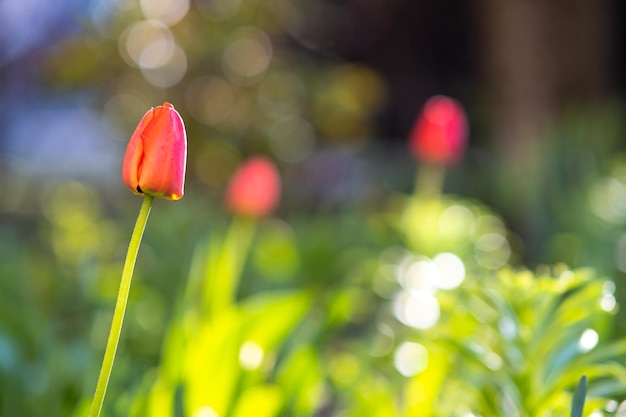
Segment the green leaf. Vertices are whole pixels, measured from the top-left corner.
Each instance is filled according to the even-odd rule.
[[[312,302],[311,295],[305,292],[271,291],[250,297],[240,303],[239,307],[242,315],[242,325],[241,334],[244,339],[253,341],[260,345],[265,351],[274,349],[285,341],[293,331],[309,308]]]
[[[232,414],[235,417],[245,417],[249,416],[264,417],[273,417],[277,415],[283,402],[282,393],[279,387],[274,385],[258,385],[246,389],[242,394],[236,405]]]
[[[571,417],[582,417],[583,408],[584,408],[585,399],[587,388],[587,379],[585,375],[583,375],[578,383],[577,387],[572,400],[572,406]]]

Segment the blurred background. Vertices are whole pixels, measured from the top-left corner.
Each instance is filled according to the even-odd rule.
[[[619,0],[518,1],[316,0],[0,0],[0,281],[0,416],[70,416],[94,389],[126,248],[140,200],[125,189],[119,175],[127,140],[146,110],[165,101],[171,102],[185,119],[189,149],[186,195],[179,203],[156,201],[142,246],[122,345],[112,382],[112,396],[109,415],[122,415],[151,385],[149,374],[162,361],[163,339],[176,325],[176,315],[199,252],[229,228],[230,216],[223,208],[222,195],[233,171],[247,155],[264,154],[276,162],[283,179],[283,198],[275,218],[260,221],[240,280],[239,299],[274,290],[305,291],[312,306],[299,337],[312,343],[310,354],[322,363],[326,351],[341,376],[321,370],[313,380],[325,387],[309,407],[305,399],[272,415],[359,415],[376,407],[350,405],[348,388],[357,378],[346,378],[362,360],[408,377],[419,374],[383,360],[392,350],[374,355],[358,350],[378,336],[399,333],[384,320],[397,320],[421,331],[431,327],[388,313],[393,290],[372,277],[410,257],[454,253],[445,265],[461,263],[467,272],[482,276],[507,266],[535,268],[560,263],[572,268],[589,267],[611,284],[595,295],[626,300],[626,212],[625,5]],[[420,163],[409,155],[406,144],[411,127],[426,99],[440,93],[456,98],[466,108],[470,126],[469,146],[462,162],[448,170],[441,199],[431,205],[408,201]],[[622,312],[604,304],[603,311],[618,315],[604,324],[601,340],[617,340],[626,333]],[[242,407],[216,414],[183,408],[169,414],[202,417],[245,414]],[[433,234],[426,226],[434,222],[473,231],[464,234],[441,225]],[[326,304],[335,306],[337,318],[321,320]],[[460,410],[440,411],[439,415],[480,415]],[[280,345],[290,345],[287,329]],[[376,315],[376,329],[365,325]]]

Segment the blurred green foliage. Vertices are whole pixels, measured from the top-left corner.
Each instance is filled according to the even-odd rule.
[[[519,265],[520,240],[497,214],[479,202],[446,195],[411,195],[390,195],[382,209],[341,211],[313,216],[300,213],[258,221],[231,219],[210,199],[192,193],[177,203],[157,203],[140,253],[123,338],[105,405],[105,415],[194,416],[242,416],[252,412],[267,416],[351,415],[355,416],[568,415],[573,391],[582,374],[590,378],[586,411],[610,414],[624,394],[626,345],[614,338],[616,283],[584,269],[571,270],[562,265],[530,272]],[[0,279],[2,302],[0,355],[2,412],[8,415],[84,415],[90,400],[109,325],[127,236],[121,230],[131,228],[136,198],[106,201],[90,186],[77,182],[61,182],[46,189],[37,226],[28,234],[18,234],[19,224],[5,225]]]
[[[105,122],[129,134],[146,109],[165,100],[173,102],[186,120],[190,146],[187,195],[180,202],[155,204],[140,253],[121,343],[105,404],[106,416],[238,417],[243,416],[463,416],[567,416],[577,381],[585,373],[589,381],[584,415],[595,417],[617,413],[626,390],[621,302],[626,249],[626,162],[615,151],[623,130],[620,106],[608,106],[597,114],[573,114],[549,131],[535,167],[526,179],[507,175],[491,159],[473,155],[449,174],[447,185],[473,200],[440,193],[405,195],[395,191],[411,187],[412,161],[405,155],[391,154],[387,163],[365,143],[376,134],[373,118],[387,100],[384,82],[373,69],[335,57],[314,43],[301,23],[312,1],[195,1],[180,21],[134,2],[116,2],[111,16],[86,24],[85,33],[63,44],[42,70],[46,80],[63,93],[88,89]],[[6,197],[0,205],[0,415],[20,417],[86,415],[105,344],[123,258],[138,200],[107,188],[65,179],[25,179],[2,175],[0,189]],[[254,223],[232,218],[221,209],[221,191],[243,154],[269,153],[280,163],[285,182],[284,205],[276,217]],[[360,149],[369,176],[337,186],[352,160],[324,165],[323,150],[332,146]],[[524,262],[555,264],[529,271]],[[418,166],[422,179],[429,171]]]

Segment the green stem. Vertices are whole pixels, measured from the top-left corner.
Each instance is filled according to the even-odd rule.
[[[89,413],[88,417],[98,417],[100,414],[115,357],[120,335],[131,283],[134,268],[139,248],[154,197],[145,195],[133,232],[130,242],[124,266],[110,331],[107,343],[103,361],[92,404]]]
[[[256,219],[239,216],[235,216],[215,258],[209,260],[210,264],[207,268],[207,284],[205,295],[205,301],[210,315],[215,316],[219,311],[232,305],[235,299],[241,276],[256,228],[257,223]]]
[[[415,182],[414,197],[424,197],[428,198],[437,196],[442,193],[444,180],[446,171],[444,167],[434,164],[423,163],[417,173]]]

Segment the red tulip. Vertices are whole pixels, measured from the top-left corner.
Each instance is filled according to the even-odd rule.
[[[460,103],[448,97],[442,96],[434,96],[427,101],[410,134],[410,148],[414,156],[422,160],[440,165],[447,165],[457,162],[462,155],[467,141],[468,131],[467,119],[463,108]]]
[[[187,147],[186,134],[183,121],[179,114],[170,103],[165,102],[161,105],[151,109],[145,114],[132,135],[128,144],[122,167],[122,177],[125,184],[133,193],[140,195],[148,195],[173,200],[177,200],[183,197]]]
[[[280,177],[274,165],[268,159],[258,156],[249,159],[240,166],[232,177],[227,190],[226,197],[226,206],[233,212],[237,214],[255,218],[260,218],[269,215],[277,206],[281,190]]]

